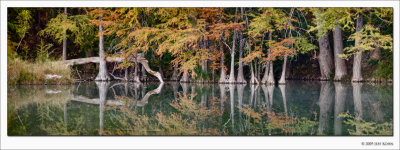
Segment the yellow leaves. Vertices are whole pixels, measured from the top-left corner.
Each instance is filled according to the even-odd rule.
[[[295,43],[295,39],[289,38],[287,39],[283,39],[282,41],[275,43],[273,43],[269,50],[271,52],[268,55],[267,60],[273,61],[274,60],[278,57],[280,57],[292,55],[296,55],[297,51],[298,50],[293,49],[293,46],[290,45],[293,45]],[[292,48],[290,48],[291,46]]]
[[[254,122],[257,123],[261,123],[262,117],[261,119],[262,114],[255,112],[253,109],[249,108],[239,108],[239,110],[243,112],[246,116],[248,116],[253,119],[254,119]]]
[[[390,51],[391,53],[392,51],[392,44],[393,40],[391,35],[382,35],[379,29],[369,24],[364,26],[362,30],[353,34],[349,37],[348,41],[358,41],[359,43],[352,46],[347,47],[344,49],[345,53],[344,55],[341,55],[341,57],[346,58],[361,51],[367,51],[374,50],[377,46]]]
[[[253,51],[248,54],[247,56],[242,59],[243,62],[248,63],[252,61],[257,58],[261,58],[264,54],[263,55],[262,51],[258,50],[257,51]]]

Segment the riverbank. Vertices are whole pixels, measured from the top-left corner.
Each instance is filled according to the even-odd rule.
[[[7,72],[8,74],[7,78],[8,80],[8,84],[14,85],[17,84],[69,84],[74,82],[71,71],[70,67],[66,66],[63,62],[59,61],[51,61],[31,62],[17,58],[8,60]]]

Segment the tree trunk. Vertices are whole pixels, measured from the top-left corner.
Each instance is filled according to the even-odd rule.
[[[99,119],[100,117],[99,125],[100,123],[99,135],[102,135],[103,131],[104,119],[104,106],[106,101],[106,97],[107,95],[108,89],[110,82],[96,82],[96,84],[99,90]]]
[[[280,91],[281,89],[283,103],[284,107],[285,115],[286,117],[288,115],[287,111],[286,96],[286,85],[279,85]]]
[[[135,64],[134,68],[135,66],[134,75],[134,82],[139,83],[141,83],[140,80],[138,72],[139,64],[137,62],[137,58],[135,58],[135,63],[133,64]]]
[[[334,121],[334,135],[342,135],[342,128],[343,118],[339,117],[340,114],[344,112],[344,107],[346,102],[347,92],[347,87],[345,86],[340,82],[336,82],[334,83],[335,89],[335,100]]]
[[[331,128],[329,128],[329,120],[330,120],[332,104],[334,96],[333,92],[333,88],[330,82],[325,81],[321,81],[321,87],[319,100],[318,104],[320,108],[319,119],[319,134],[323,134],[328,132],[327,131]]]
[[[328,33],[326,33],[326,34],[318,38],[320,53],[319,51],[318,60],[320,68],[321,75],[320,80],[329,80],[331,73],[332,75],[333,63],[332,58],[332,54],[330,46]],[[318,26],[321,26],[323,17],[322,19],[320,15],[321,14],[317,14],[316,17],[321,19],[317,21]],[[320,29],[317,31],[321,34],[323,33],[322,29]]]
[[[188,71],[186,68],[184,71],[181,79],[180,82],[185,82],[183,83],[188,82],[189,82],[189,76]]]
[[[335,69],[335,73],[334,80],[336,81],[340,81],[346,74],[347,76],[347,71],[346,67],[345,60],[339,57],[339,55],[343,54],[343,43],[342,34],[342,30],[339,25],[335,25],[335,30],[333,30],[334,46],[334,51]]]
[[[145,67],[142,65],[142,71],[141,69],[142,77],[141,75],[142,81],[146,82],[145,81],[147,80],[147,76]]]
[[[251,73],[250,85],[251,84],[259,84],[259,83],[256,77],[255,76],[253,67],[252,63],[250,63]]]
[[[124,75],[125,73],[124,78],[125,81],[129,81],[129,67],[124,69]]]
[[[272,112],[273,101],[273,97],[275,86],[276,85],[268,85],[267,87],[268,93],[268,97],[269,95],[268,99],[269,101],[267,107],[267,112]]]
[[[138,54],[137,59],[137,61],[141,64],[142,64],[146,71],[150,73],[152,75],[157,77],[161,83],[163,83],[163,79],[161,73],[151,70],[151,69],[148,65],[148,61],[144,58],[144,54]]]
[[[362,107],[362,89],[363,83],[352,83],[353,91],[354,107],[354,113],[356,117],[361,117],[363,116]]]
[[[269,92],[268,94],[268,89],[266,85],[261,85],[262,90],[264,94],[264,97],[267,108],[266,106],[267,110],[268,113],[270,111],[269,102],[269,94],[268,96]]]
[[[234,108],[235,110],[234,101],[235,101],[234,94],[235,96],[234,91],[235,85],[231,84],[229,85],[230,95],[230,105],[231,111],[230,115],[231,117],[232,129],[234,129]]]
[[[370,59],[373,60],[379,60],[380,58],[381,49],[383,48],[379,47],[376,47],[375,49],[370,52]]]
[[[177,66],[174,66],[173,74],[171,80],[174,81],[178,81],[178,75]]]
[[[223,43],[223,38],[221,34],[220,45],[221,61],[220,63],[221,71],[219,83],[225,83],[227,82],[225,69],[224,62],[224,58]]]
[[[273,70],[273,62],[271,61],[269,61],[269,70],[267,84],[271,85],[274,84],[275,84],[275,82]],[[270,30],[269,35],[269,41],[272,41],[272,33]],[[268,53],[270,54],[271,52],[269,51]]]
[[[239,66],[238,71],[237,80],[236,82],[244,84],[246,84],[246,80],[244,79],[243,70],[242,53],[243,53],[244,41],[243,33],[239,31],[239,41],[240,39],[239,44]]]
[[[110,80],[110,78],[108,74],[105,58],[104,53],[104,45],[103,32],[103,28],[101,24],[99,26],[99,65],[99,72],[96,78],[94,79],[97,81],[106,81]],[[100,22],[102,20],[102,16],[100,16],[99,18]],[[101,8],[100,9],[101,11]]]
[[[353,67],[353,71],[352,82],[359,82],[363,81],[363,79],[361,71],[362,53],[362,49],[359,49],[356,53],[354,57]],[[356,25],[356,31],[357,33],[361,31],[363,27],[363,18],[362,14],[359,14],[357,18]],[[356,39],[355,42],[355,44],[357,47],[360,43],[361,42],[360,39]]]
[[[286,68],[287,60],[287,56],[285,56],[284,59],[283,68],[280,80],[279,79],[279,84],[286,84]]]
[[[65,60],[67,60],[67,51],[66,46],[67,48],[67,44],[66,33],[67,35],[66,30],[63,36],[63,48],[62,48],[63,50],[62,55],[63,55],[62,59]],[[65,14],[64,18],[65,17],[64,19],[67,19],[67,7],[65,7],[64,10],[64,16]]]
[[[237,31],[235,28],[234,31],[232,43],[231,56],[231,61],[230,72],[229,81],[227,82],[232,83],[230,84],[237,82],[235,81],[234,68],[234,63],[235,49],[237,37]],[[236,8],[235,15],[235,23],[237,23],[237,14],[238,8]]]
[[[283,68],[280,80],[279,79],[279,84],[286,84],[286,74],[287,60],[287,56],[285,53],[284,59]],[[294,8],[291,8],[290,17],[291,18],[287,20],[288,24],[289,27],[286,28],[289,28],[289,34],[290,38],[292,38],[291,29],[292,24],[290,19],[292,18],[294,12]],[[285,39],[286,37],[286,32],[285,34]],[[293,48],[293,45],[292,46]]]
[[[257,71],[257,75],[256,73],[257,77],[256,75],[257,79],[257,80],[261,80],[261,67],[262,65],[257,63],[258,68]]]
[[[261,81],[262,85],[263,84],[267,83],[269,70],[269,62],[267,62],[265,68],[264,76],[263,77]]]

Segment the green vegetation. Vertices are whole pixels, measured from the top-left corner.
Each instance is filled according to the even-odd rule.
[[[348,131],[350,135],[359,135],[363,136],[370,135],[393,135],[393,121],[389,122],[379,123],[373,122],[369,122],[362,119],[361,117],[352,115],[348,113],[343,113],[338,116],[338,117],[345,118],[344,123],[352,127],[351,129],[348,129]]]
[[[100,57],[99,62],[93,61],[97,58],[80,63],[79,72],[91,72],[87,79],[93,79],[98,69],[98,80],[108,80],[110,72],[115,79],[133,80],[137,82],[147,80],[139,77],[146,75],[141,67],[144,60],[137,61],[137,58],[146,60],[153,72],[149,73],[163,80],[179,80],[183,82],[211,82],[218,81],[222,83],[249,83],[273,84],[277,76],[281,76],[279,83],[285,84],[285,77],[309,78],[325,80],[352,81],[371,81],[370,79],[388,80],[392,78],[393,56],[392,44],[393,40],[393,12],[392,8],[240,8],[185,8],[180,8],[19,8],[10,8],[8,12],[8,47],[9,65],[24,61],[39,65],[44,65],[49,61]],[[48,83],[43,77],[32,72],[26,73],[22,71],[21,79],[9,82],[13,84],[26,83]],[[101,63],[100,67],[96,68],[87,63]],[[104,57],[123,58],[116,61],[108,60]],[[291,70],[290,74],[286,74],[287,70]],[[78,78],[74,76],[64,78]],[[47,71],[51,73],[60,71]],[[59,74],[63,76],[68,74]]]
[[[45,61],[41,62],[39,61],[34,63],[18,58],[8,59],[8,84],[62,84],[74,82],[71,75],[71,69],[67,66],[61,61]]]

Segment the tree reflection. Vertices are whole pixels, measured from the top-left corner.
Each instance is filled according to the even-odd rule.
[[[332,84],[331,82],[323,81],[321,81],[321,86],[320,95],[318,103],[320,109],[319,118],[319,134],[327,134],[327,133],[329,129],[329,122],[331,114],[332,109],[332,105],[334,96]]]
[[[317,91],[309,89],[308,85],[293,86],[290,82],[286,85],[277,85],[282,95],[282,106],[279,95],[274,97],[275,86],[258,85],[249,85],[249,89],[243,84],[238,85],[220,84],[215,87],[211,85],[197,85],[181,83],[182,88],[177,84],[162,84],[158,85],[146,84],[102,82],[95,82],[83,83],[70,86],[34,86],[10,87],[8,98],[8,135],[392,135],[389,117],[378,117],[384,121],[378,123],[379,119],[375,119],[381,114],[375,114],[368,109],[373,108],[385,114],[390,114],[390,110],[385,109],[391,101],[384,99],[391,96],[389,92],[386,97],[377,98],[368,95],[360,83],[354,83],[350,89],[346,83],[321,82],[321,87]],[[313,110],[310,106],[319,95],[317,112],[313,116]],[[353,89],[353,95],[346,94]],[[214,92],[220,92],[218,96],[214,96]]]

